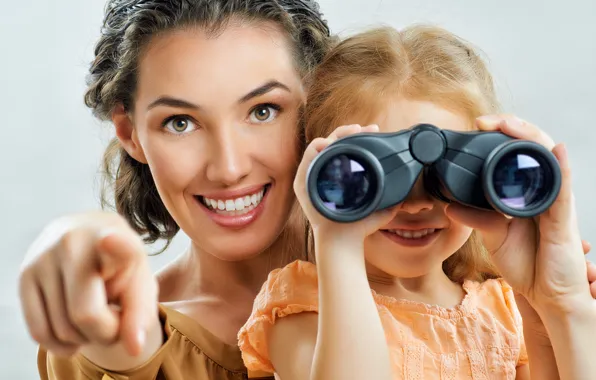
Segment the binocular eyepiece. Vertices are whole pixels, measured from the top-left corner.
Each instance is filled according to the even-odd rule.
[[[432,196],[446,202],[454,202],[480,209],[496,210],[513,217],[524,218],[537,216],[547,210],[555,200],[561,188],[561,172],[558,162],[552,153],[539,144],[528,141],[514,139],[500,132],[458,132],[440,129],[430,124],[419,124],[407,130],[394,133],[364,133],[348,136],[335,142],[322,151],[312,162],[307,173],[307,188],[311,201],[318,212],[330,220],[347,223],[361,220],[375,211],[388,208],[404,201],[422,173],[425,190]]]

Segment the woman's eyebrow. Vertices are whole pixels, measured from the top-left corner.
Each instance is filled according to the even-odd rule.
[[[146,110],[150,110],[158,106],[165,106],[177,108],[182,108],[193,109],[197,110],[201,108],[199,106],[185,100],[167,96],[162,96],[150,103]]]
[[[291,92],[290,88],[277,80],[271,80],[266,83],[258,87],[251,91],[247,94],[240,98],[238,102],[240,103],[244,103],[255,97],[263,95],[272,90],[278,88],[282,89],[288,92]]]

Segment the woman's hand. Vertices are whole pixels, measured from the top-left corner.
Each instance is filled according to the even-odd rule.
[[[361,247],[365,237],[375,232],[380,228],[391,220],[395,213],[395,209],[389,209],[376,212],[364,219],[353,223],[337,223],[327,219],[316,210],[312,204],[307,192],[306,183],[307,172],[310,164],[319,153],[329,145],[339,139],[354,134],[364,132],[378,132],[378,126],[372,125],[363,127],[359,125],[348,125],[339,127],[330,135],[326,138],[318,138],[312,141],[307,148],[298,169],[294,184],[294,189],[298,199],[311,225],[316,236],[322,236],[325,238],[339,239],[348,245],[353,243]]]
[[[157,314],[157,283],[150,269],[142,241],[121,216],[111,213],[93,212],[59,219],[50,224],[30,247],[21,271],[19,288],[21,304],[29,332],[36,341],[46,349],[58,355],[69,356],[88,346],[101,357],[97,359],[107,366],[117,363],[123,356],[121,352],[115,360],[100,360],[108,353],[107,347],[117,343],[122,343],[130,355],[135,356],[143,352],[146,340],[155,341],[155,335],[146,336],[150,327],[159,328]]]
[[[586,266],[578,226],[574,198],[571,186],[571,170],[566,150],[563,145],[555,145],[552,139],[544,132],[535,126],[512,116],[489,116],[479,118],[476,123],[481,131],[500,131],[514,138],[529,140],[540,144],[553,151],[559,162],[562,174],[562,184],[559,196],[551,207],[541,215],[532,219],[508,218],[497,212],[472,209],[454,203],[448,207],[448,216],[480,231],[485,246],[491,254],[494,262],[504,279],[536,309],[549,312],[560,311],[564,312],[571,311],[594,302],[591,296],[589,284],[586,280]]]

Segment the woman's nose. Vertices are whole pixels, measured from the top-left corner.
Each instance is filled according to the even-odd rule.
[[[233,131],[221,136],[213,141],[210,151],[211,155],[209,159],[209,163],[206,174],[208,179],[213,182],[218,182],[228,186],[238,183],[249,174],[252,169],[252,161],[250,144],[246,141],[242,141],[238,134]]]

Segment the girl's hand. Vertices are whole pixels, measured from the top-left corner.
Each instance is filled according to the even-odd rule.
[[[559,196],[551,207],[541,215],[532,219],[508,218],[498,212],[472,209],[455,203],[448,207],[449,217],[480,231],[485,246],[492,256],[494,262],[504,279],[538,311],[545,310],[552,312],[556,310],[564,312],[575,310],[593,302],[590,292],[590,286],[586,278],[587,269],[578,227],[574,198],[571,187],[571,171],[566,149],[563,145],[555,145],[552,139],[544,132],[535,126],[512,116],[488,116],[477,119],[476,123],[481,131],[500,131],[514,138],[529,140],[540,144],[553,151],[559,162],[562,174],[562,184]]]
[[[516,293],[516,304],[523,317],[524,325],[524,329],[531,329],[532,332],[543,338],[546,343],[549,339],[548,334],[544,326],[540,317],[524,297]],[[590,285],[591,296],[596,300],[596,265],[589,261],[586,261],[587,265],[587,278]],[[583,253],[586,255],[591,251],[591,244],[582,240]]]
[[[363,127],[356,124],[338,127],[335,131],[326,138],[318,138],[313,140],[307,148],[298,169],[294,184],[294,190],[299,201],[313,229],[315,235],[327,238],[339,239],[343,242],[349,244],[353,243],[361,245],[365,237],[375,232],[384,225],[388,223],[395,214],[395,210],[389,209],[376,212],[364,219],[353,223],[337,223],[327,219],[318,212],[311,203],[306,186],[306,177],[309,166],[316,156],[329,145],[339,139],[354,134],[364,132],[378,132],[378,125],[372,125]]]

